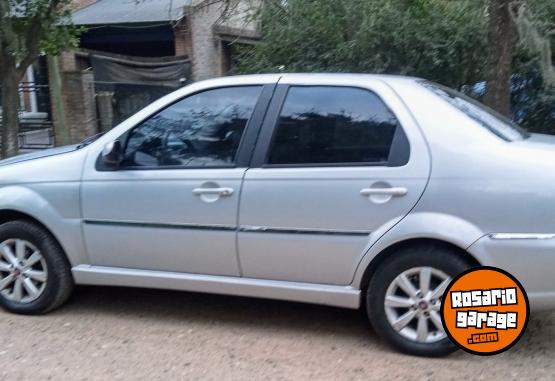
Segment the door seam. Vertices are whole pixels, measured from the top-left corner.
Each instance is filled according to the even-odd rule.
[[[236,217],[235,243],[236,259],[239,273],[239,277],[244,277],[243,267],[239,250],[239,242],[240,222],[240,218],[242,198],[242,194],[246,176],[252,162],[253,156],[258,143],[259,137],[267,115],[269,109],[274,97],[277,88],[280,81],[282,77],[280,76],[277,80],[272,90],[271,96],[268,102],[264,111],[264,115],[261,121],[256,138],[253,145],[248,165],[243,173],[241,180],[240,188],[238,194],[238,199]]]

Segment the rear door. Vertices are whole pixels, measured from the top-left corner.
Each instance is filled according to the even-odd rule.
[[[430,168],[429,155],[420,131],[399,98],[388,85],[377,80],[361,80],[356,77],[323,76],[305,77],[290,75],[282,78],[272,101],[261,132],[250,169],[246,172],[240,204],[238,247],[244,277],[342,285],[349,284],[374,232],[399,220],[409,212],[423,192],[428,180]]]

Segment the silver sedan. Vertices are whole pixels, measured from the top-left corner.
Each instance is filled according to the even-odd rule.
[[[513,274],[524,285],[534,310],[555,307],[555,202],[555,138],[529,133],[455,91],[419,79],[389,76],[316,74],[278,74],[221,78],[195,83],[160,99],[104,135],[79,144],[0,161],[0,305],[14,313],[35,314],[48,312],[65,303],[75,284],[145,287],[270,298],[366,310],[375,330],[397,349],[417,355],[438,356],[454,350],[442,327],[439,311],[442,296],[450,279],[473,265],[497,266]]]

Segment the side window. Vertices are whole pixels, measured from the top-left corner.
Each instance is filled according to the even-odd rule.
[[[326,165],[357,164],[386,165],[398,122],[392,113],[377,95],[367,90],[349,87],[315,86],[290,87],[282,109],[267,159],[267,164],[280,165]]]
[[[220,167],[233,165],[238,148],[246,126],[258,99],[262,86],[245,86],[214,89],[195,94],[173,104],[143,122],[130,132],[124,152],[123,167]]]

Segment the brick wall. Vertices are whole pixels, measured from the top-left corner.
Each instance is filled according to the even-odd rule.
[[[224,75],[226,69],[229,65],[228,61],[230,58],[226,48],[226,44],[215,31],[219,27],[223,26],[230,30],[241,31],[245,31],[249,34],[256,35],[256,25],[253,24],[248,16],[249,6],[253,4],[253,1],[241,3],[229,14],[224,18],[221,17],[226,5],[222,2],[212,2],[204,0],[193,0],[191,6],[187,8],[186,17],[189,21],[189,25],[191,30],[191,42],[193,77],[195,81]]]
[[[98,127],[95,96],[94,89],[94,73],[90,71],[85,71],[81,70],[82,64],[73,52],[64,52],[59,58],[59,69],[61,80],[61,99],[65,128],[68,132],[70,143],[76,143],[81,141],[85,138],[98,133]],[[65,140],[61,134],[63,133],[60,129],[60,118],[53,103],[52,112],[54,127],[56,144],[58,145]]]
[[[188,9],[187,14],[190,24],[192,32],[191,40],[193,53],[192,58],[192,65],[193,79],[197,81],[221,75],[221,47],[220,43],[215,37],[212,27],[220,17],[223,9],[222,4],[218,3],[206,6],[198,4],[203,1],[197,0],[193,2],[193,6]]]
[[[192,41],[191,31],[190,27],[189,22],[186,17],[174,28],[175,44],[175,56],[186,56],[191,57],[193,56]]]
[[[62,74],[63,95],[65,114],[65,122],[69,132],[71,143],[77,143],[90,136],[95,135],[98,131],[94,93],[94,75],[89,72],[67,72]]]

